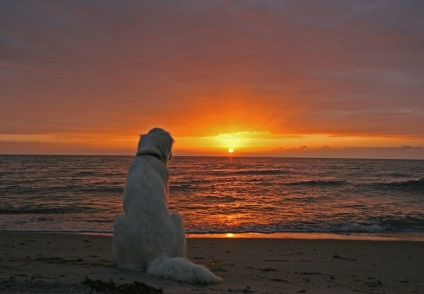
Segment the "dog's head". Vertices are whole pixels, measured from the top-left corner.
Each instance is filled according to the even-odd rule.
[[[171,151],[174,140],[171,136],[170,133],[160,128],[153,128],[146,134],[141,135],[138,145],[137,155],[145,155],[149,154],[158,156],[165,164],[169,161],[172,155],[172,151]]]

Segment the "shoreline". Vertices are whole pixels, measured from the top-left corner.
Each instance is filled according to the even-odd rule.
[[[92,281],[113,282],[118,285],[129,285],[137,281],[158,289],[162,289],[163,293],[187,293],[191,292],[216,293],[352,293],[360,292],[373,293],[419,293],[424,287],[421,271],[424,265],[424,242],[417,241],[381,240],[294,239],[282,238],[212,238],[203,236],[199,238],[187,237],[187,257],[194,262],[205,265],[216,274],[224,279],[223,283],[210,285],[190,285],[148,276],[140,272],[134,272],[118,269],[113,256],[111,235],[101,235],[70,233],[24,232],[10,232],[0,231],[0,292],[14,293],[89,293],[92,289],[83,283],[86,278]]]
[[[254,232],[236,233],[230,232],[232,233],[186,233],[186,239],[193,239],[201,238],[212,239],[282,239],[305,240],[336,240],[369,241],[401,241],[424,242],[424,233],[418,232],[366,233],[361,233],[355,232],[351,233],[329,232],[280,232],[272,233]],[[74,234],[100,236],[107,236],[112,237],[114,233],[110,232],[77,231],[59,231],[54,230],[50,231],[40,230],[0,230],[0,233],[40,233],[63,234]]]
[[[207,234],[209,233],[186,234],[186,238],[217,238],[232,239],[230,238],[239,239],[276,239],[309,240],[341,240],[364,241],[401,241],[424,242],[424,233],[325,233],[321,232],[317,233],[291,232],[285,233],[227,233]]]

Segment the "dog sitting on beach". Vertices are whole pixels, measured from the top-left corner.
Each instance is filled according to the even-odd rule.
[[[171,150],[174,141],[170,134],[161,128],[154,128],[140,138],[136,155],[130,166],[124,191],[123,200],[124,213],[117,216],[114,222],[114,230],[113,241],[114,253],[120,268],[138,271],[143,271],[150,275],[191,283],[214,283],[222,280],[203,266],[194,264],[185,257],[185,236],[181,216],[177,213],[170,214],[167,205],[169,192],[167,163],[172,155]]]

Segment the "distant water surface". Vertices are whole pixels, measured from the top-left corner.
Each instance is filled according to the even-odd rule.
[[[414,160],[315,159],[274,158],[204,157],[174,157],[169,164],[170,174],[170,193],[169,206],[171,211],[177,211],[182,215],[187,233],[285,233],[290,232],[319,233],[366,233],[370,234],[393,233],[424,233],[424,161]],[[121,156],[35,156],[1,155],[0,160],[0,230],[53,231],[111,233],[113,220],[118,213],[122,213],[122,194],[131,157]]]

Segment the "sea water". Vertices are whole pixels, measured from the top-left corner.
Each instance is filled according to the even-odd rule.
[[[210,157],[176,157],[169,162],[170,180],[169,210],[178,211],[182,216],[186,232],[191,234],[218,233],[329,233],[345,234],[360,233],[374,234],[401,233],[424,234],[424,160],[322,159],[286,158]],[[131,156],[54,156],[0,155],[0,230],[27,231],[47,231],[112,233],[114,216],[122,212],[122,195]]]

